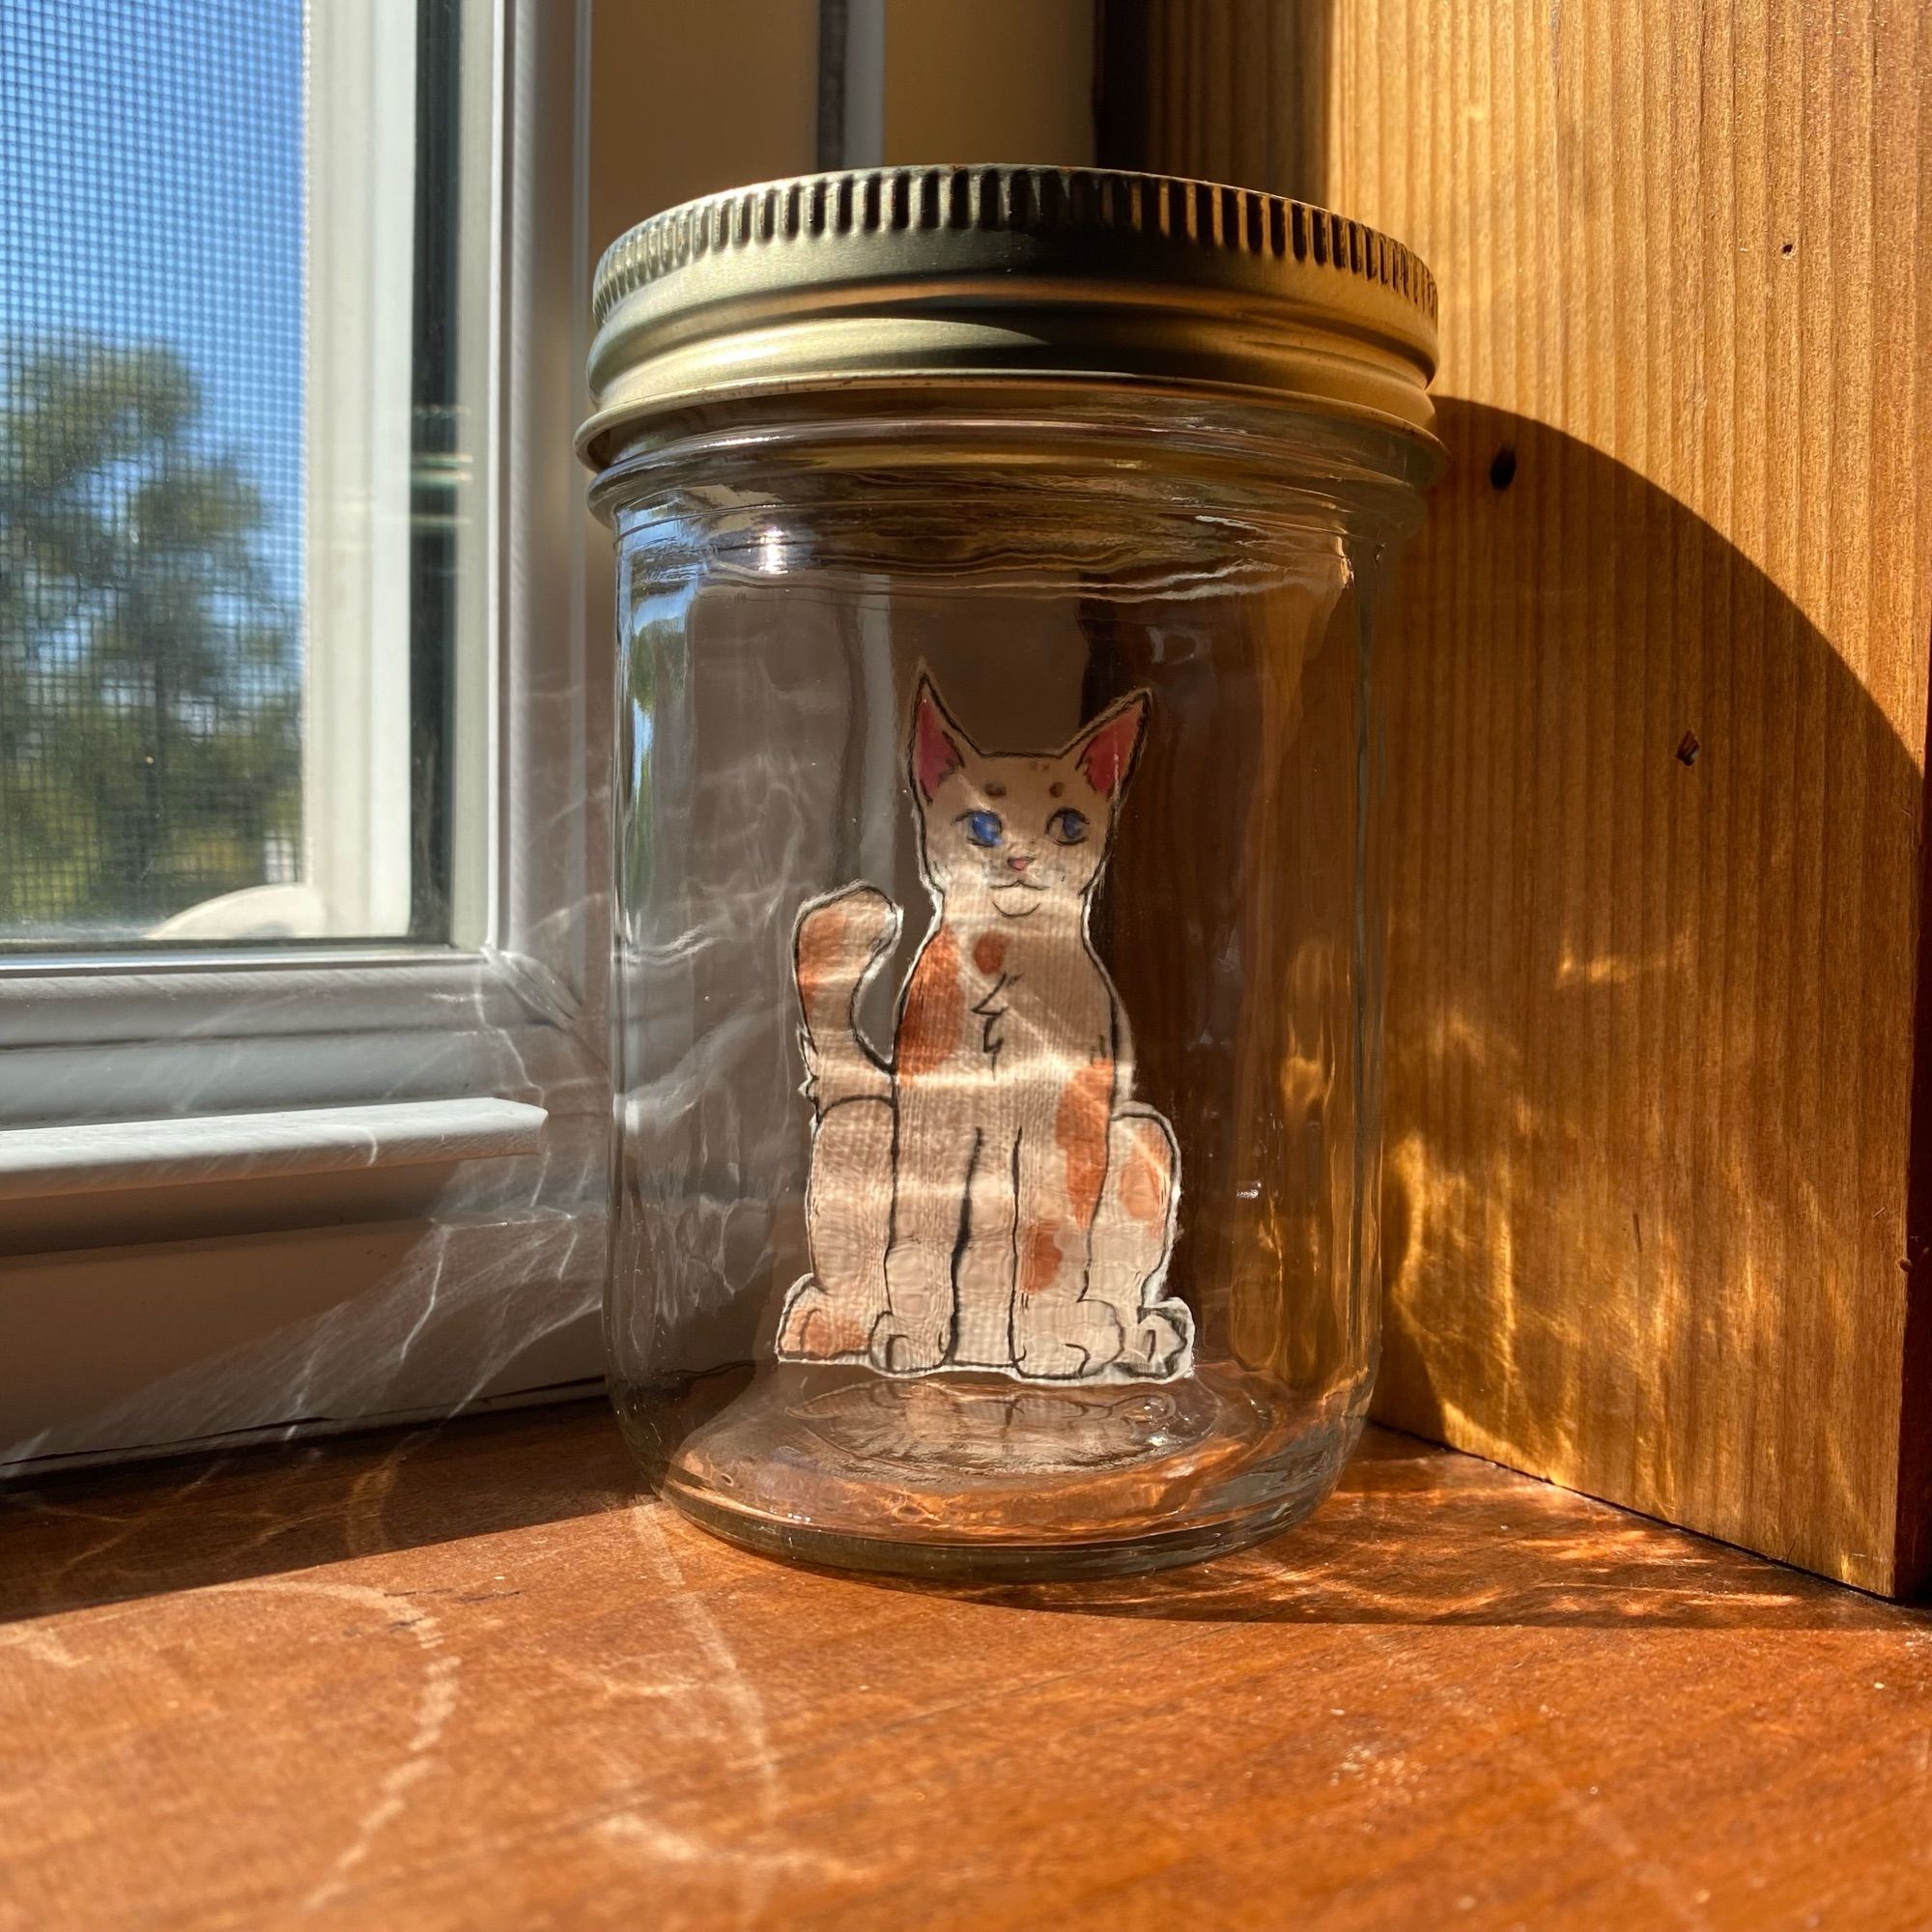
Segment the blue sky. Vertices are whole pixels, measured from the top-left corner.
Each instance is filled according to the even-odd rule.
[[[303,289],[302,0],[0,0],[0,366],[10,342],[81,336],[175,347],[203,382],[205,443],[233,454],[262,491],[268,517],[261,552],[280,594],[295,605],[301,593]]]

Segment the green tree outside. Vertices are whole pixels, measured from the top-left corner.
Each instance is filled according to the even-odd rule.
[[[0,394],[0,945],[62,937],[132,938],[203,898],[266,882],[271,850],[298,851],[300,830],[298,632],[294,614],[274,594],[258,558],[261,497],[231,455],[207,452],[198,434],[202,400],[194,374],[171,349],[84,342],[21,349],[0,358],[9,375]]]

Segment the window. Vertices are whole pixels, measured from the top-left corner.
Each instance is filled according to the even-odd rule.
[[[604,1125],[602,952],[604,675],[585,659],[581,485],[570,453],[582,356],[582,9],[557,0],[0,0],[0,1462],[101,1454],[489,1401],[594,1373]]]
[[[480,719],[460,697],[488,616],[464,590],[480,583],[475,437],[486,416],[475,380],[487,351],[488,266],[489,70],[464,43],[490,23],[487,10],[436,0],[414,8],[373,0],[179,0],[133,11],[108,0],[10,0],[0,65],[0,507],[11,538],[0,582],[0,945],[14,951],[336,938],[449,939],[455,776]]]

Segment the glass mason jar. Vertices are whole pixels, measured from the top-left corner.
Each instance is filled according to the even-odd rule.
[[[1392,558],[1433,476],[1434,282],[1412,255],[1353,222],[1261,193],[1123,173],[987,167],[880,170],[757,186],[669,211],[623,237],[599,266],[585,456],[619,554],[611,1381],[625,1431],[655,1483],[699,1523],[753,1548],[837,1565],[990,1578],[1118,1573],[1218,1553],[1297,1520],[1329,1491],[1359,1434],[1377,1362],[1382,894],[1369,816],[1382,753],[1369,639]]]

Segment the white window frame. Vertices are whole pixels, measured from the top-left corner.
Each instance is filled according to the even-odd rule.
[[[486,676],[458,691],[459,734],[477,754],[456,768],[456,822],[487,828],[453,888],[458,949],[376,946],[0,962],[0,1467],[59,1464],[418,1417],[587,1386],[597,1378],[610,1094],[607,1062],[609,644],[586,634],[584,491],[572,455],[584,345],[588,0],[497,0],[496,293],[478,450],[491,554],[480,588],[489,637]]]
[[[303,672],[303,889],[311,899],[301,930],[333,936],[407,932],[411,914],[410,577],[412,536],[411,451],[417,128],[415,125],[417,8],[364,0],[308,5],[305,427],[307,513]]]

